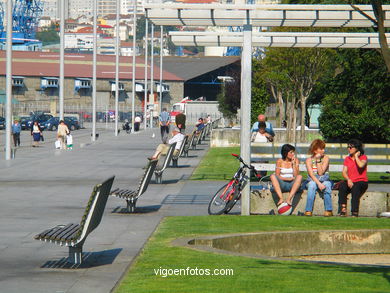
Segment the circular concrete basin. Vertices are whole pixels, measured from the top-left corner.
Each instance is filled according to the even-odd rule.
[[[307,259],[321,261],[328,260],[328,255],[350,255],[373,254],[386,254],[390,253],[390,229],[384,229],[382,230],[370,230],[316,231],[265,232],[227,235],[218,235],[177,240],[176,244],[203,250],[257,257],[265,257],[288,258],[303,259],[307,256],[327,256],[324,258],[309,258]],[[350,256],[347,262],[352,262]]]

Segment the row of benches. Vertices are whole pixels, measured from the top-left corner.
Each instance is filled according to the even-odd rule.
[[[59,245],[69,247],[69,255],[68,262],[75,264],[82,264],[82,247],[88,235],[100,224],[109,195],[111,195],[126,200],[127,204],[127,208],[129,212],[134,212],[136,203],[138,199],[146,190],[154,173],[156,174],[156,182],[161,183],[161,179],[162,173],[169,164],[172,158],[176,143],[171,145],[167,155],[161,168],[156,168],[159,160],[149,160],[137,190],[123,189],[118,188],[111,190],[115,176],[113,176],[101,183],[96,185],[93,189],[80,223],[78,224],[72,223],[65,225],[58,225],[50,229],[48,229],[34,236],[34,239]],[[176,159],[176,167],[178,158],[183,154],[188,155],[189,148],[196,148],[195,142],[197,144],[209,134],[211,130],[216,124],[210,124],[203,129],[199,135],[192,134],[190,137],[186,137],[185,143],[183,142],[182,147]]]

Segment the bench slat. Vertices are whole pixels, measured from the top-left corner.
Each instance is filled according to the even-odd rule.
[[[66,230],[68,231],[64,231],[55,238],[55,240],[62,241],[68,241],[73,239],[75,237],[73,237],[79,229],[79,224],[73,224],[72,228],[68,229]]]

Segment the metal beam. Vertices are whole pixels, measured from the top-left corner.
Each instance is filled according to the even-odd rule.
[[[377,33],[347,33],[339,32],[335,33],[317,32],[258,32],[252,34],[252,45],[256,47],[291,47],[322,48],[380,48],[379,38]],[[243,32],[202,32],[182,31],[180,32],[169,32],[172,42],[177,46],[234,46],[241,47],[243,44]],[[390,34],[386,34],[388,41],[390,44]]]
[[[144,4],[146,17],[156,25],[202,26],[240,26],[246,23],[249,18],[253,26],[264,26],[273,27],[277,26],[294,27],[373,27],[372,21],[357,11],[350,5],[299,5],[293,4],[245,5],[221,4]],[[375,16],[371,5],[353,5],[365,14],[375,19]],[[384,23],[385,27],[390,27],[390,5],[382,5],[385,15],[385,19]]]

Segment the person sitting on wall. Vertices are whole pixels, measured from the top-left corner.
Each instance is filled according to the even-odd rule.
[[[259,122],[258,127],[259,127],[257,132],[253,132],[252,134],[251,141],[254,142],[271,142],[273,141],[273,137],[268,133],[266,131],[266,123],[264,122]]]
[[[266,121],[266,116],[264,114],[260,114],[259,116],[258,114],[258,121],[253,124],[252,128],[252,132],[257,132],[259,128],[259,123],[262,122],[266,123],[266,127],[265,131],[271,135],[273,137],[275,137],[275,135],[272,124],[270,122]]]

